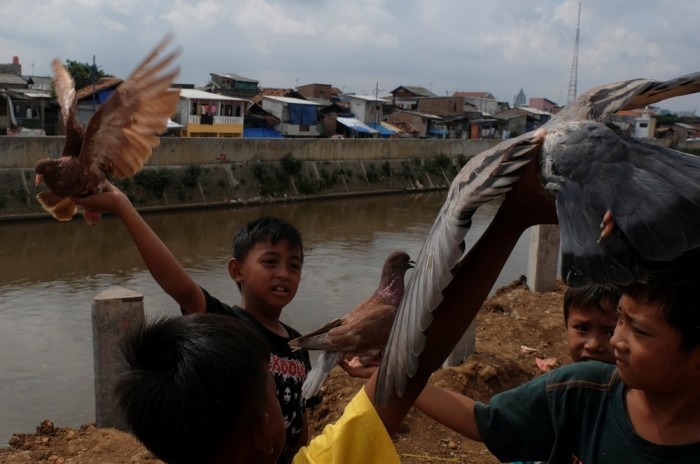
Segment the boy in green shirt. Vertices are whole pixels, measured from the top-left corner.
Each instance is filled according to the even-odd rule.
[[[494,396],[488,405],[429,386],[415,403],[417,407],[444,424],[475,440],[483,442],[500,461],[535,460],[586,464],[630,462],[641,463],[700,463],[700,305],[697,300],[700,293],[700,250],[693,250],[680,257],[669,267],[651,276],[649,281],[624,287],[618,306],[618,322],[610,342],[613,346],[616,365],[593,361],[563,366],[512,390]]]

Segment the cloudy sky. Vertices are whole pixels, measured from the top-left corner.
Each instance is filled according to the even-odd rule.
[[[180,82],[205,85],[211,73],[236,73],[259,81],[261,86],[289,88],[310,83],[332,84],[344,91],[372,96],[377,88],[381,97],[401,85],[422,86],[441,96],[458,91],[489,91],[499,100],[511,102],[522,87],[527,97],[544,97],[563,105],[567,102],[574,47],[579,0],[209,0],[1,0],[0,5],[0,63],[10,63],[13,56],[19,56],[25,74],[50,75],[49,64],[54,57],[92,63],[93,55],[104,72],[125,78],[148,50],[169,31],[176,33],[176,41],[182,48]],[[638,77],[662,80],[700,70],[700,6],[696,0],[581,0],[577,93],[596,85]],[[658,106],[676,111],[700,109],[700,94],[666,101]]]

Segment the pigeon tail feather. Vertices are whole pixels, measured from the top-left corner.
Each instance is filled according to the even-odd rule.
[[[69,221],[77,212],[78,206],[69,198],[64,198],[59,196],[48,190],[41,192],[35,197],[44,210],[48,212],[51,216],[60,221]]]
[[[317,394],[321,386],[334,366],[340,362],[343,357],[342,353],[338,352],[323,351],[319,356],[316,363],[307,376],[302,386],[302,395],[306,401],[308,400]]]

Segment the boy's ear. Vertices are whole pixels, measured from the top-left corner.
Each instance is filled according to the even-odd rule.
[[[251,440],[253,448],[259,453],[263,455],[271,455],[275,452],[273,443],[272,430],[270,422],[270,415],[266,412],[261,412],[255,415],[254,423],[251,428]]]
[[[228,265],[228,270],[229,274],[234,281],[238,283],[242,283],[242,278],[240,270],[240,262],[235,258],[230,258]]]

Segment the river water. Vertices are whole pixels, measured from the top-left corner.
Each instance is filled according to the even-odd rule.
[[[117,219],[106,217],[98,226],[90,227],[80,220],[63,223],[52,221],[0,223],[0,444],[6,443],[13,432],[32,433],[43,419],[50,419],[58,426],[76,427],[94,420],[94,391],[91,310],[93,297],[112,286],[118,285],[143,294],[147,317],[179,314],[178,308],[158,286],[145,268],[126,231]],[[195,279],[214,295],[227,302],[238,303],[239,293],[226,270],[232,236],[242,224],[261,215],[274,215],[287,219],[301,231],[305,248],[305,260],[300,287],[295,300],[284,310],[282,320],[305,333],[345,313],[376,289],[383,260],[392,251],[403,249],[415,258],[434,219],[445,198],[445,191],[421,194],[391,195],[264,205],[224,210],[219,209],[147,214],[146,220]],[[500,287],[527,272],[528,231],[521,238],[495,286]],[[487,204],[478,209],[467,240],[469,246],[480,236],[494,214],[497,204]]]

